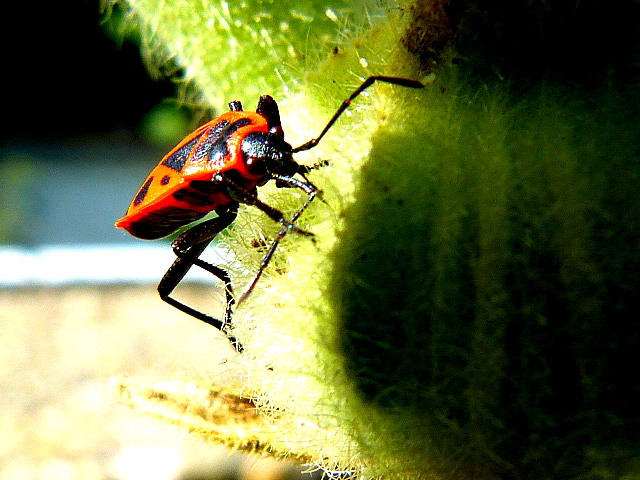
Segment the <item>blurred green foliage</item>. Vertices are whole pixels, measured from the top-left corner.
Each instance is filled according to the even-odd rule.
[[[4,158],[0,158],[0,244],[23,243],[30,237],[28,234],[29,224],[28,220],[29,204],[32,198],[31,188],[36,171],[35,163],[27,157],[6,155]]]

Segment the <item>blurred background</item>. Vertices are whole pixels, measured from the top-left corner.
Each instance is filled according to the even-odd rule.
[[[3,125],[0,134],[0,480],[39,479],[241,479],[311,478],[310,474],[300,475],[300,467],[228,452],[119,404],[109,385],[110,378],[120,375],[151,382],[174,378],[217,378],[231,367],[223,362],[231,353],[226,339],[209,327],[164,304],[156,295],[155,286],[174,258],[167,241],[142,242],[113,227],[113,222],[123,215],[139,186],[165,153],[208,114],[193,111],[178,102],[175,83],[163,77],[152,78],[141,56],[136,33],[122,28],[122,12],[117,6],[107,19],[98,0],[73,0],[66,2],[12,2],[3,8],[1,35],[4,52],[3,83]],[[215,310],[215,283],[197,271],[180,294],[182,298]],[[222,254],[210,248],[208,254],[211,261]]]

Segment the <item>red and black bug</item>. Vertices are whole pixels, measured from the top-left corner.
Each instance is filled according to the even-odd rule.
[[[271,96],[265,95],[260,98],[255,112],[244,111],[240,101],[229,102],[230,110],[195,130],[166,155],[151,173],[134,198],[125,216],[116,222],[116,226],[141,239],[156,239],[164,237],[212,212],[216,213],[217,217],[198,223],[177,237],[171,245],[177,257],[160,282],[158,289],[161,298],[172,306],[225,332],[240,352],[242,346],[229,333],[234,298],[231,281],[226,271],[219,267],[203,261],[198,257],[214,238],[234,221],[241,203],[254,206],[283,226],[266,253],[255,277],[238,303],[242,302],[251,292],[267,266],[282,238],[290,231],[309,236],[313,235],[296,227],[295,223],[320,191],[305,175],[322,164],[307,166],[297,164],[292,154],[314,148],[356,97],[376,81],[414,88],[424,88],[420,82],[403,78],[371,75],[340,106],[317,137],[295,148],[285,141],[277,103]],[[192,308],[173,298],[171,294],[193,265],[199,266],[225,283],[226,305],[223,319],[219,320]],[[277,187],[298,188],[308,196],[306,200],[288,221],[282,212],[260,201],[256,189],[270,180],[275,180]]]

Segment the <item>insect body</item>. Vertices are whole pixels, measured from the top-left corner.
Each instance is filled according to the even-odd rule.
[[[164,237],[200,219],[212,211],[218,216],[197,224],[177,237],[172,246],[177,258],[161,280],[157,290],[163,300],[184,312],[214,326],[228,334],[234,300],[231,282],[227,272],[221,268],[200,260],[199,256],[215,237],[235,220],[240,203],[254,206],[283,226],[265,255],[257,273],[240,302],[250,294],[271,259],[280,240],[290,231],[309,236],[313,235],[296,227],[295,222],[318,194],[320,190],[305,177],[309,171],[322,165],[305,166],[297,163],[292,154],[314,148],[354,99],[375,81],[379,81],[414,88],[423,88],[422,83],[398,77],[373,76],[366,79],[341,105],[318,136],[295,148],[285,141],[277,103],[272,97],[265,95],[260,98],[255,112],[244,111],[240,101],[229,102],[230,110],[195,130],[166,155],[151,173],[134,198],[125,216],[114,224],[141,239],[156,239]],[[220,320],[198,311],[174,299],[171,294],[194,264],[218,277],[225,284],[226,306],[224,317]],[[257,196],[257,188],[270,180],[275,180],[277,187],[299,188],[307,195],[307,199],[288,221],[282,212],[260,201]],[[242,350],[236,339],[230,337],[236,348]]]

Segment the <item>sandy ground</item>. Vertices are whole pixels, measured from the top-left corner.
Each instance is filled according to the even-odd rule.
[[[191,436],[185,431],[130,409],[119,403],[109,383],[111,378],[124,376],[145,382],[191,378],[217,378],[225,376],[225,358],[232,354],[226,339],[214,329],[183,314],[158,299],[154,286],[42,288],[38,289],[0,290],[0,480],[94,480],[251,479],[312,478],[309,474],[299,475],[300,467],[237,454],[231,455],[225,448],[212,445]],[[180,293],[182,299],[196,303],[212,296],[210,288],[192,286]]]

